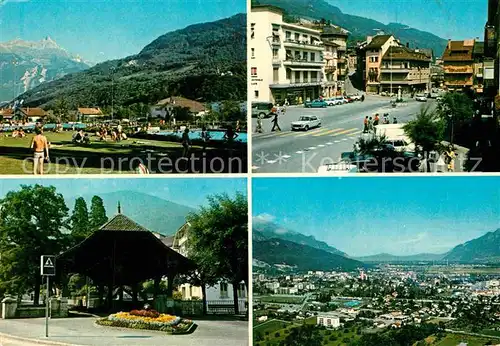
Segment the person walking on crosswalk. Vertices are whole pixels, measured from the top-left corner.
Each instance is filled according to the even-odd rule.
[[[274,117],[272,121],[273,125],[271,132],[274,132],[277,127],[277,131],[281,131],[281,128],[280,128],[278,123],[279,111],[276,109],[274,113]]]

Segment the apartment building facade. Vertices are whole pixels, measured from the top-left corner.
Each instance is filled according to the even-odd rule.
[[[283,22],[283,10],[273,6],[258,6],[252,7],[249,17],[250,27],[249,49],[250,53],[249,61],[250,71],[250,92],[252,101],[272,102],[276,104],[282,104],[287,100],[290,104],[299,103],[317,98],[322,95],[322,86],[325,74],[324,68],[325,64],[323,53],[324,45],[321,40],[319,31],[305,26]]]
[[[363,55],[363,59],[359,59],[360,61],[364,61],[364,66],[361,66],[362,72],[364,77],[365,89],[366,92],[375,93],[381,93],[381,74],[382,58],[391,46],[400,46],[400,44],[393,35],[377,35],[375,36],[368,36],[366,42],[359,47],[358,48],[358,52]]]
[[[380,69],[380,91],[392,94],[423,92],[428,92],[431,87],[431,61],[432,57],[428,55],[430,53],[411,49],[406,46],[390,46],[382,57],[382,63]]]
[[[338,94],[342,94],[345,90],[345,80],[348,76],[348,66],[347,45],[348,33],[347,31],[335,26],[330,25],[328,26],[323,26],[321,30],[321,39],[325,46],[325,54],[327,54],[327,45],[331,44],[335,45],[335,57],[331,63],[335,66],[335,75],[331,77],[335,79],[335,87],[333,90],[329,84],[324,85],[323,93],[325,97],[333,96]]]
[[[475,42],[474,38],[469,40],[459,41],[453,41],[449,40],[446,48],[443,54],[444,86],[449,90],[461,90],[474,87],[474,62],[473,53]]]

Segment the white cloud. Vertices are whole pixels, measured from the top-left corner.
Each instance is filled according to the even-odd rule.
[[[275,218],[274,216],[269,214],[264,213],[253,217],[254,220],[258,222],[258,221],[263,222],[271,222],[275,220]]]
[[[274,232],[277,234],[284,234],[288,233],[288,230],[281,228],[277,229]]]
[[[427,232],[423,232],[415,235],[416,236],[412,238],[399,241],[400,244],[411,244],[418,243],[422,241],[428,237],[428,233]]]

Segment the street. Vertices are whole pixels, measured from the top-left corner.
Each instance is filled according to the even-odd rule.
[[[252,139],[252,172],[257,173],[316,173],[321,165],[338,162],[342,152],[352,151],[354,144],[363,132],[363,118],[379,113],[381,121],[384,113],[388,113],[391,123],[395,117],[399,123],[405,123],[412,119],[422,107],[435,105],[435,100],[430,100],[425,103],[410,100],[406,103],[400,104],[395,108],[391,107],[389,98],[377,96],[367,95],[364,102],[359,101],[348,104],[316,109],[304,108],[303,106],[289,107],[285,115],[278,119],[282,132],[271,132],[272,124],[272,118],[263,120],[263,127],[264,133],[254,133]],[[303,115],[317,115],[321,120],[321,127],[304,132],[290,132],[291,123]],[[252,119],[252,129],[254,132],[256,125],[256,119]]]

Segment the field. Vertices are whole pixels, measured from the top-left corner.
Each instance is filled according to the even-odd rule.
[[[177,142],[131,138],[122,142],[100,141],[94,136],[90,137],[91,143],[87,145],[71,143],[72,133],[68,131],[60,133],[46,132],[46,136],[51,145],[49,152],[50,162],[45,164],[45,174],[78,174],[135,173],[139,163],[143,163],[153,173],[213,173],[243,173],[241,169],[246,170],[246,157],[229,159],[227,151],[223,148],[207,148],[206,152],[202,151],[201,147],[191,146],[191,152],[196,158],[189,163],[181,159],[183,149],[181,144]],[[30,146],[33,135],[29,134],[24,138],[12,138],[0,133],[0,174],[31,174],[33,169],[32,158],[32,153]],[[231,165],[227,164],[231,160]]]
[[[427,273],[436,274],[445,274],[449,275],[454,274],[496,274],[500,271],[500,267],[477,267],[473,266],[467,267],[449,267],[435,266],[431,266],[427,271]]]
[[[303,324],[316,324],[316,317],[311,317],[302,321],[289,322],[277,320],[271,320],[255,326],[253,330],[254,340],[254,346],[265,346],[270,345],[274,346],[279,345],[280,342],[285,339],[292,329],[296,327],[300,327]],[[350,340],[354,340],[360,338],[354,329],[350,328],[351,329],[327,330],[320,330],[323,340],[323,345],[334,346],[341,346],[346,344]]]
[[[288,304],[300,304],[304,301],[305,297],[303,296],[288,296],[270,295],[272,296],[267,296],[257,297],[253,299],[258,299],[263,303],[267,303]]]
[[[470,336],[454,334],[447,334],[445,338],[435,343],[430,344],[436,346],[456,346],[461,343],[465,343],[469,346],[483,346],[487,343],[492,341],[494,345],[496,340],[492,339]]]

